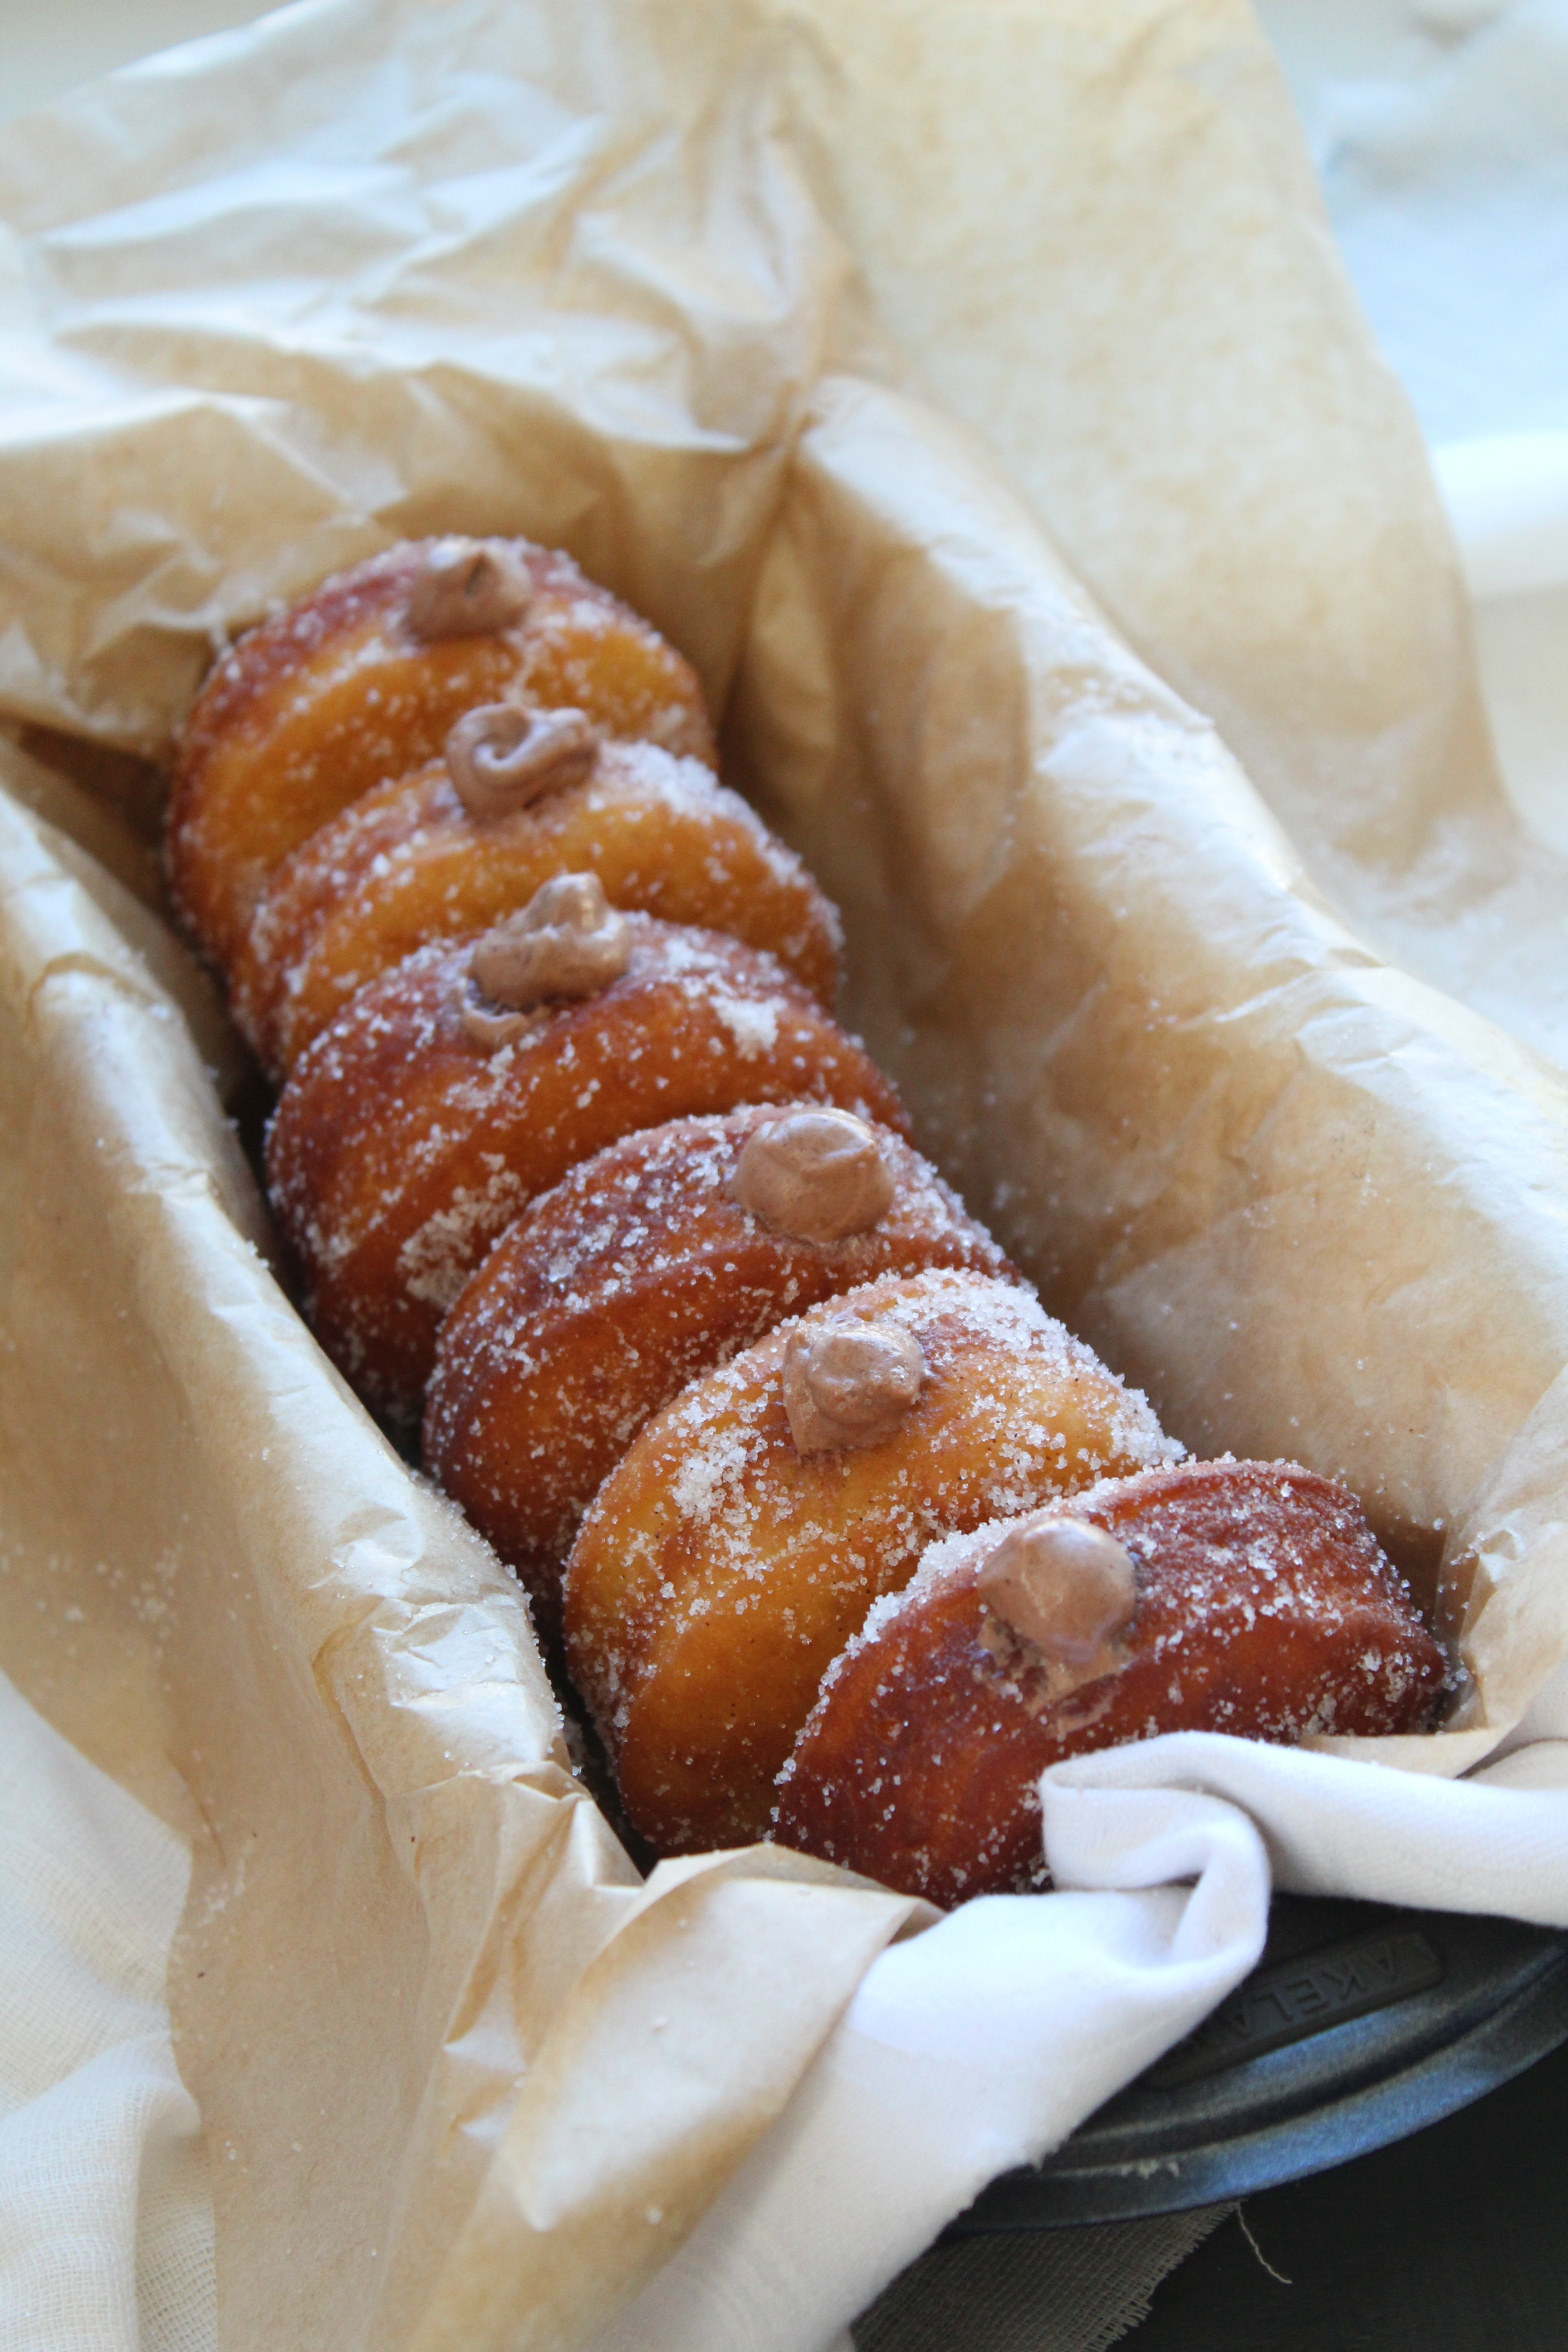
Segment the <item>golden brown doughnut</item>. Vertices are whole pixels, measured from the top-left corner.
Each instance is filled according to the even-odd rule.
[[[876,1603],[860,1633],[833,1664],[779,1782],[777,1839],[943,1905],[1042,1881],[1038,1776],[1060,1758],[1179,1729],[1215,1730],[1287,1744],[1316,1732],[1401,1733],[1423,1728],[1447,1677],[1445,1660],[1348,1490],[1289,1463],[1183,1463],[1103,1484],[1035,1515],[936,1544],[905,1589]]]
[[[720,935],[612,912],[591,876],[548,883],[527,911],[479,940],[427,947],[363,990],[296,1063],[268,1135],[267,1172],[275,1212],[304,1276],[309,1313],[321,1341],[370,1402],[395,1418],[416,1412],[442,1316],[488,1248],[524,1205],[581,1161],[633,1129],[747,1101],[813,1097],[904,1127],[895,1093],[861,1050],[771,958]],[[586,944],[620,938],[625,968],[573,976],[558,965],[570,929],[528,928],[542,909],[577,887],[595,893],[604,920]],[[532,999],[500,969],[542,942],[555,959]]]
[[[504,704],[467,713],[455,729],[452,756],[365,793],[279,864],[266,885],[234,971],[234,1007],[240,1025],[266,1064],[280,1075],[358,988],[422,945],[498,922],[553,874],[590,869],[599,876],[611,904],[728,933],[773,954],[830,1010],[838,984],[839,931],[836,914],[798,858],[775,839],[744,802],[715,782],[706,767],[648,744],[605,743],[574,713],[531,714]],[[474,791],[475,751],[500,742],[508,755],[491,764],[512,782],[513,800],[479,769],[482,793]]]
[[[961,1270],[880,1280],[813,1308],[692,1385],[647,1425],[590,1506],[570,1558],[563,1595],[570,1671],[604,1732],[631,1822],[662,1853],[694,1851],[763,1835],[773,1802],[773,1781],[814,1701],[825,1668],[863,1621],[869,1601],[906,1581],[932,1538],[1033,1507],[1045,1497],[1168,1458],[1173,1452],[1140,1394],[1128,1391],[1023,1289]]]
[[[405,542],[329,580],[282,614],[252,630],[219,660],[191,710],[177,750],[165,840],[172,897],[198,944],[226,971],[238,950],[266,875],[312,833],[370,787],[437,757],[454,721],[469,708],[506,698],[580,709],[610,734],[650,741],[713,764],[712,737],[695,673],[650,625],[581,573],[568,557],[518,540],[432,540]]]
[[[752,1107],[714,1117],[685,1119],[631,1135],[579,1166],[518,1219],[471,1277],[441,1327],[425,1418],[425,1465],[531,1588],[542,1622],[558,1622],[560,1570],[585,1507],[644,1423],[689,1381],[804,1307],[889,1273],[909,1274],[942,1264],[1016,1280],[1000,1249],[924,1160],[897,1135],[823,1106]]]

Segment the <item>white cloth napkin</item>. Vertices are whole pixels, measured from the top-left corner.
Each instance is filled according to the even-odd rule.
[[[979,1900],[879,1958],[788,2112],[671,2263],[594,2352],[816,2352],[999,2170],[1037,2159],[1185,2032],[1244,1978],[1262,1949],[1271,1885],[1300,1893],[1368,1897],[1568,1926],[1568,1739],[1541,1739],[1458,1783],[1207,1734],[1179,1734],[1054,1767],[1044,1781],[1046,1849],[1058,1893]]]

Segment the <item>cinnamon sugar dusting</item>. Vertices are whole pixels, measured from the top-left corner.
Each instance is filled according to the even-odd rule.
[[[791,1759],[778,1778],[777,1832],[786,1842],[947,1905],[974,1895],[1039,1883],[1039,1774],[1060,1758],[1181,1729],[1211,1730],[1286,1745],[1328,1731],[1419,1731],[1445,1686],[1445,1662],[1350,1493],[1295,1465],[1224,1460],[1104,1480],[1019,1522],[985,1526],[931,1546],[910,1581],[876,1602],[827,1671]],[[1083,1575],[1082,1534],[1103,1534],[1136,1572],[1136,1609],[1079,1663],[1034,1636],[1060,1628],[1058,1570],[1031,1636],[1012,1622],[1020,1582],[994,1564],[1005,1547],[1053,1528]],[[1126,1599],[1126,1571],[1106,1552],[1106,1608]],[[1101,1612],[1086,1604],[1071,1646],[1087,1649]]]
[[[905,1584],[933,1538],[1036,1507],[1102,1475],[1176,1458],[1142,1399],[1127,1390],[1024,1290],[964,1271],[944,1268],[875,1281],[853,1297],[879,1332],[900,1329],[917,1343],[926,1371],[914,1410],[881,1445],[801,1455],[792,1441],[781,1381],[786,1350],[846,1316],[847,1300],[816,1307],[689,1387],[647,1426],[588,1509],[567,1578],[567,1641],[574,1673],[617,1756],[628,1804],[642,1805],[641,1825],[668,1852],[756,1833],[766,1820],[772,1780],[832,1658],[853,1635],[871,1601]]]
[[[426,1413],[426,1461],[501,1554],[511,1562],[563,1559],[592,1496],[648,1418],[700,1374],[724,1364],[790,1315],[886,1273],[912,1273],[930,1264],[960,1265],[1008,1278],[1006,1260],[924,1160],[888,1129],[846,1121],[874,1139],[896,1181],[889,1212],[868,1231],[819,1244],[772,1231],[733,1199],[733,1179],[750,1137],[779,1120],[776,1109],[752,1105],[719,1116],[674,1121],[610,1145],[535,1202],[479,1267],[443,1326]]]
[[[268,1137],[268,1192],[310,1288],[317,1333],[338,1361],[355,1360],[365,1393],[405,1414],[415,1408],[434,1353],[437,1310],[527,1201],[560,1181],[571,1165],[624,1136],[671,1118],[802,1097],[834,1102],[896,1127],[902,1122],[897,1098],[865,1056],[773,959],[717,934],[681,929],[628,911],[631,957],[621,979],[584,1002],[560,997],[517,1017],[521,1034],[477,1053],[462,1013],[479,1003],[468,969],[474,943],[432,944],[363,988],[296,1061]],[[742,1058],[714,1006],[716,996],[765,1005],[775,1023],[775,1044],[766,1057]],[[492,1190],[496,1166],[516,1181]]]

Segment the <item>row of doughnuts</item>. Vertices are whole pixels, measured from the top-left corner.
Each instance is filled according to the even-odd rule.
[[[563,558],[518,541],[441,540],[398,548],[338,578],[237,644],[216,667],[181,738],[167,856],[174,900],[280,1093],[266,1141],[268,1188],[318,1338],[389,1428],[422,1426],[426,1464],[529,1587],[539,1628],[597,1724],[631,1824],[663,1853],[777,1835],[945,1903],[1038,1876],[1037,1775],[1057,1756],[1167,1728],[1219,1727],[1262,1738],[1420,1727],[1447,1681],[1444,1659],[1347,1492],[1291,1465],[1188,1464],[1148,1408],[1058,1323],[916,1151],[894,1089],[836,1021],[838,921],[804,866],[714,775],[713,741],[696,678],[673,648]]]

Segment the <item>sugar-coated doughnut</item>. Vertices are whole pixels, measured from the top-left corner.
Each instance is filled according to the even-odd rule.
[[[579,1166],[518,1219],[476,1271],[442,1324],[425,1414],[425,1465],[526,1582],[548,1627],[558,1622],[560,1570],[584,1508],[645,1422],[691,1381],[805,1307],[884,1275],[948,1265],[1014,1279],[1001,1250],[922,1159],[896,1134],[822,1105],[749,1106],[721,1116],[680,1120],[630,1135]]]
[[[1349,1492],[1290,1463],[1187,1463],[1146,1404],[1060,1326],[912,1146],[897,1093],[830,1014],[839,982],[839,919],[803,865],[717,777],[714,741],[694,671],[655,630],[557,552],[500,536],[409,541],[336,576],[223,655],[178,742],[164,841],[172,899],[186,929],[228,982],[235,1017],[282,1092],[265,1140],[268,1195],[316,1336],[363,1399],[401,1437],[423,1413],[424,1463],[530,1589],[536,1627],[596,1722],[628,1825],[662,1854],[689,1853],[769,1836],[941,1904],[1045,1883],[1038,1779],[1059,1758],[1188,1727],[1269,1741],[1426,1728],[1450,1680],[1447,1663]]]
[[[660,1852],[691,1852],[763,1835],[773,1807],[773,1784],[829,1663],[862,1622],[870,1601],[907,1581],[931,1540],[1173,1455],[1142,1395],[1129,1391],[1022,1289],[971,1272],[936,1269],[910,1278],[888,1277],[812,1308],[693,1384],[647,1424],[588,1509],[571,1556],[563,1591],[569,1668],[607,1741],[630,1821]]]
[[[1445,1660],[1348,1490],[1291,1464],[1186,1463],[1099,1486],[1032,1516],[937,1543],[904,1590],[881,1600],[833,1666],[779,1780],[776,1837],[942,1905],[1041,1882],[1039,1774],[1061,1758],[1178,1729],[1209,1729],[1283,1744],[1320,1732],[1392,1733],[1423,1729],[1447,1678]]]
[[[308,1312],[321,1343],[374,1407],[397,1419],[417,1412],[439,1320],[490,1244],[531,1199],[619,1137],[671,1118],[802,1096],[837,1103],[900,1129],[906,1124],[895,1094],[861,1049],[772,958],[720,935],[607,909],[595,877],[567,877],[545,885],[524,912],[479,940],[432,945],[366,987],[298,1061],[280,1097],[266,1146],[268,1189],[282,1233],[303,1275]],[[597,901],[592,922],[561,910],[575,891]]]
[[[263,880],[279,861],[366,789],[436,758],[453,723],[469,708],[507,698],[581,709],[611,735],[650,741],[713,764],[712,737],[692,668],[649,625],[583,575],[568,557],[514,539],[406,541],[341,574],[240,639],[216,665],[192,709],[178,745],[165,837],[172,896],[186,925],[209,957],[226,971],[239,949]]]
[[[273,870],[235,963],[233,1004],[238,1023],[267,1065],[281,1075],[358,989],[420,946],[497,923],[553,874],[596,872],[611,904],[727,933],[771,953],[829,1008],[838,985],[839,929],[835,911],[797,857],[776,840],[742,800],[716,783],[707,767],[649,744],[605,742],[578,713],[531,712],[502,703],[464,714],[441,761],[364,793]]]

